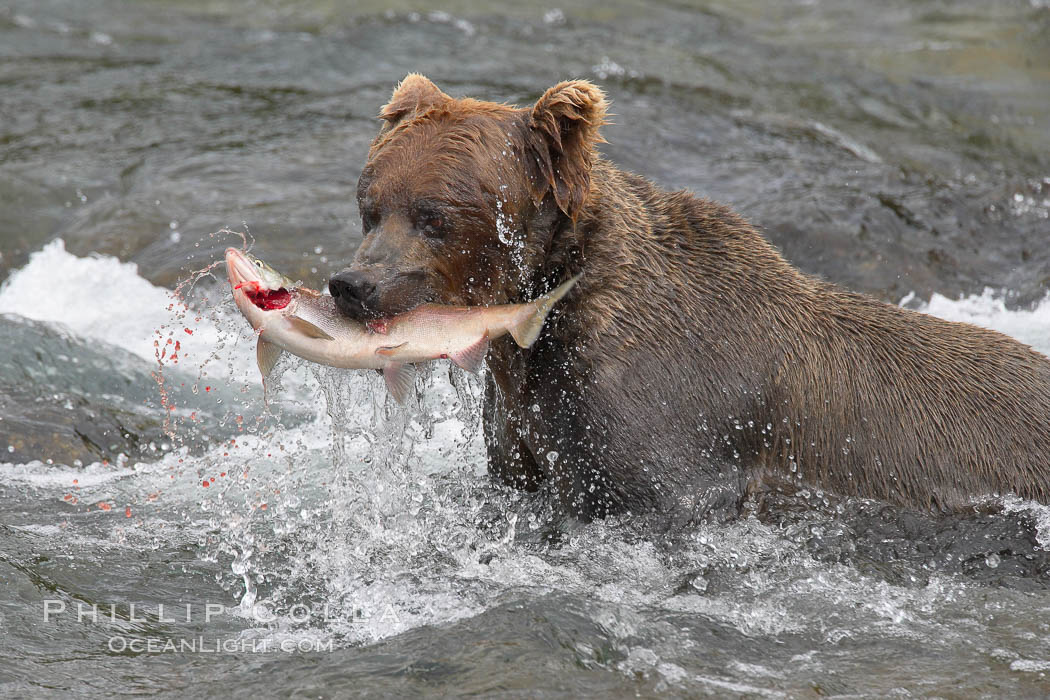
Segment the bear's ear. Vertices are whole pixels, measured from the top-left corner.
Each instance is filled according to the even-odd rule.
[[[552,192],[558,207],[575,222],[590,188],[590,173],[598,144],[604,142],[598,130],[606,121],[608,103],[602,90],[586,80],[575,80],[561,83],[547,90],[532,109],[528,120],[529,134],[530,166],[536,167],[532,174],[534,200],[539,203],[548,190]]]
[[[420,113],[431,107],[441,104],[452,99],[444,93],[431,81],[423,75],[415,73],[409,73],[396,87],[389,102],[381,109],[379,117],[387,122],[387,126],[392,126],[405,117]]]

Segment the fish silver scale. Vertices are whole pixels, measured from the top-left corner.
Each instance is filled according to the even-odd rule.
[[[483,359],[490,340],[509,333],[520,346],[528,347],[535,341],[549,312],[574,286],[578,276],[563,283],[553,291],[525,304],[478,307],[457,307],[428,304],[383,321],[386,332],[377,332],[360,322],[348,318],[339,312],[332,297],[301,287],[244,251],[230,247],[226,252],[228,276],[236,305],[259,335],[258,362],[265,380],[283,349],[307,360],[339,368],[383,370],[388,386],[402,398],[411,383],[401,371],[405,365],[447,357],[460,366],[475,371]],[[249,297],[248,290],[255,296],[262,292],[275,292],[283,289],[291,295],[288,304],[282,308],[261,308]]]
[[[514,305],[480,308],[425,305],[387,321],[387,333],[379,333],[369,330],[365,324],[348,319],[340,314],[332,297],[325,295],[315,295],[297,290],[293,294],[293,302],[283,310],[286,315],[294,315],[325,331],[334,340],[304,339],[301,349],[286,349],[309,360],[335,367],[358,369],[381,369],[394,363],[418,363],[453,355],[484,340],[506,334],[517,316],[528,313],[528,305]],[[265,339],[280,343],[270,338],[272,324],[260,335]],[[385,355],[378,351],[389,348]]]

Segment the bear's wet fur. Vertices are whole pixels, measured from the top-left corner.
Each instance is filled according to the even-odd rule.
[[[1047,503],[1050,492],[1050,360],[1004,334],[897,308],[804,274],[789,264],[750,224],[727,207],[684,191],[666,192],[642,177],[622,171],[597,153],[608,103],[599,87],[582,80],[559,83],[528,108],[450,97],[421,75],[404,79],[381,112],[382,124],[357,188],[366,236],[336,295],[341,310],[357,318],[393,315],[419,303],[488,304],[526,301],[576,274],[583,278],[553,313],[535,346],[523,350],[506,337],[494,342],[489,352],[484,420],[490,472],[506,483],[530,490],[548,481],[564,509],[584,519],[619,513],[732,514],[749,493],[800,483],[839,494],[953,512],[990,496],[1011,493]]]

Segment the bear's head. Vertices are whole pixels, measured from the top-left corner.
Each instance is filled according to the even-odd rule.
[[[533,286],[551,281],[538,278],[552,265],[551,256],[565,257],[566,246],[555,244],[560,233],[573,230],[590,191],[592,166],[607,110],[603,92],[588,81],[562,82],[546,92],[533,107],[522,108],[471,99],[453,99],[422,75],[410,74],[399,84],[379,115],[383,123],[358,182],[357,199],[365,236],[350,266],[330,278],[329,287],[340,311],[357,321],[394,316],[423,303],[470,305],[515,302],[540,292]]]

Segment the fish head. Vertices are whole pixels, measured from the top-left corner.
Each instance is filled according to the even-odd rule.
[[[522,108],[470,99],[452,99],[423,76],[410,75],[400,84],[380,114],[383,123],[358,182],[357,197],[364,237],[351,263],[329,280],[329,288],[341,313],[357,321],[391,318],[424,303],[475,306],[531,300],[538,275],[561,276],[546,259],[555,237],[576,235],[574,223],[589,187],[589,173],[605,100],[598,89],[579,81],[554,88],[535,106]]]
[[[228,277],[236,304],[254,328],[259,328],[266,315],[279,312],[289,305],[292,299],[292,290],[296,287],[295,283],[260,260],[244,251],[231,247],[226,250],[225,257]]]
[[[225,256],[229,279],[232,286],[244,282],[252,282],[258,285],[260,289],[275,290],[282,288],[289,289],[295,287],[296,283],[246,251],[231,247],[226,250]]]

